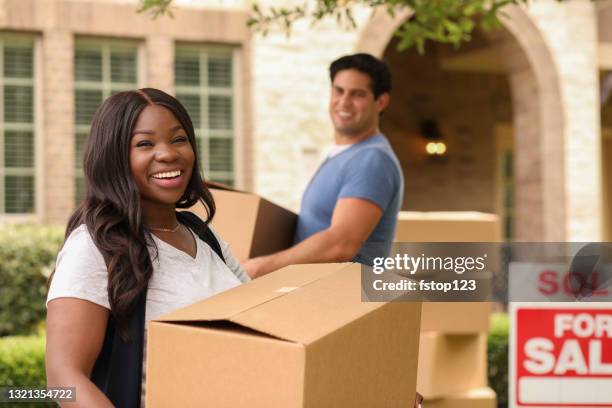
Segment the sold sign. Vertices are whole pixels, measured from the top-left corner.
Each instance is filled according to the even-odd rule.
[[[511,358],[511,407],[612,407],[612,305],[608,303],[512,303],[511,308],[512,317]]]
[[[509,265],[509,300],[517,302],[570,302],[578,299],[599,302],[612,301],[612,285],[610,281],[609,272],[594,270],[587,274],[582,274],[574,271],[570,272],[570,265],[562,263],[512,262]]]

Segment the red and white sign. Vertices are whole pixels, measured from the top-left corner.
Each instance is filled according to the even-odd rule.
[[[510,381],[510,407],[612,407],[612,303],[511,303]]]

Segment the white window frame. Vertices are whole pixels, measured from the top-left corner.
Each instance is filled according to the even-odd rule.
[[[84,49],[89,48],[96,51],[102,49],[102,82],[92,81],[77,80],[75,70],[74,92],[76,105],[76,92],[82,90],[93,90],[102,92],[102,100],[106,99],[115,91],[130,90],[140,86],[142,81],[143,68],[142,57],[142,41],[135,39],[113,39],[82,37],[77,37],[74,44],[75,58],[77,49]],[[134,51],[136,59],[136,68],[135,66],[136,80],[134,83],[120,82],[112,82],[110,64],[111,50],[120,48],[123,48],[127,50]],[[82,157],[75,157],[74,167],[75,175],[73,182],[75,187],[73,201],[76,205],[77,184],[78,180],[84,178],[83,170],[81,166]],[[76,153],[76,138],[78,133],[84,133],[88,134],[90,130],[90,125],[77,124],[76,117],[76,106],[73,119],[74,129],[73,141]]]
[[[175,91],[176,95],[182,94],[197,95],[200,99],[200,108],[201,126],[195,129],[196,133],[200,135],[203,143],[199,153],[202,168],[207,179],[220,178],[227,178],[232,179],[235,188],[243,188],[244,181],[243,174],[243,154],[241,146],[243,146],[241,120],[242,97],[240,84],[241,60],[240,48],[236,46],[198,44],[177,42],[175,46],[175,60],[182,52],[198,56],[200,71],[200,84],[196,86],[192,85],[179,85],[176,81],[176,72],[174,76]],[[209,149],[205,149],[211,136],[211,130],[208,123],[203,120],[208,116],[208,98],[211,95],[228,96],[232,97],[232,130],[213,130],[217,136],[213,138],[232,140],[232,171],[211,171],[209,167]],[[231,57],[232,65],[231,79],[232,83],[231,88],[208,87],[208,55],[215,54],[225,54]]]
[[[36,36],[29,34],[0,33],[0,157],[0,220],[4,222],[17,223],[38,221],[40,214],[43,190],[42,180],[39,169],[41,161],[40,136],[40,89],[39,70],[40,63],[39,42]],[[4,165],[4,150],[5,146],[4,133],[6,129],[14,130],[31,131],[33,135],[33,165],[31,169],[6,169]],[[4,119],[4,85],[31,85],[33,92],[33,104],[32,108],[33,118],[32,123],[21,123],[5,124]],[[5,175],[25,175],[33,177],[34,199],[32,213],[6,213],[5,202]],[[32,47],[33,57],[33,74],[31,79],[19,78],[4,78],[4,45],[7,41],[13,44],[26,44]]]

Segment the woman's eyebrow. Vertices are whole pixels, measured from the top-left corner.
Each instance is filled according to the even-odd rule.
[[[140,129],[136,129],[133,131],[133,135],[140,134],[146,134],[153,135],[156,133],[152,130]],[[169,129],[170,132],[175,132],[175,131],[183,129],[182,125],[179,124]]]
[[[133,131],[133,135],[140,134],[146,134],[153,135],[155,132],[151,130],[137,129]]]

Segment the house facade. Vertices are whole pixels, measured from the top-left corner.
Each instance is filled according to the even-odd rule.
[[[249,12],[247,1],[175,0],[172,17],[153,18],[138,13],[136,0],[2,0],[0,10],[0,222],[64,223],[83,195],[82,150],[92,115],[105,97],[122,90],[148,86],[163,89],[177,96],[187,107],[194,121],[205,177],[253,192],[296,210],[304,187],[333,140],[327,109],[329,94],[328,64],[340,55],[367,51],[386,60],[393,73],[392,103],[382,117],[381,130],[387,135],[401,161],[406,182],[403,209],[419,211],[482,211],[501,215],[507,239],[527,241],[595,241],[609,238],[608,180],[612,181],[612,110],[606,86],[612,66],[612,3],[606,2],[535,0],[527,7],[508,6],[500,30],[476,31],[471,41],[458,49],[429,43],[423,56],[414,51],[398,52],[393,33],[411,14],[407,11],[392,17],[381,11],[356,9],[357,29],[345,30],[329,19],[313,26],[307,21],[297,22],[290,36],[275,31],[265,36],[251,32],[246,25]],[[445,145],[444,153],[431,151],[431,143]]]

